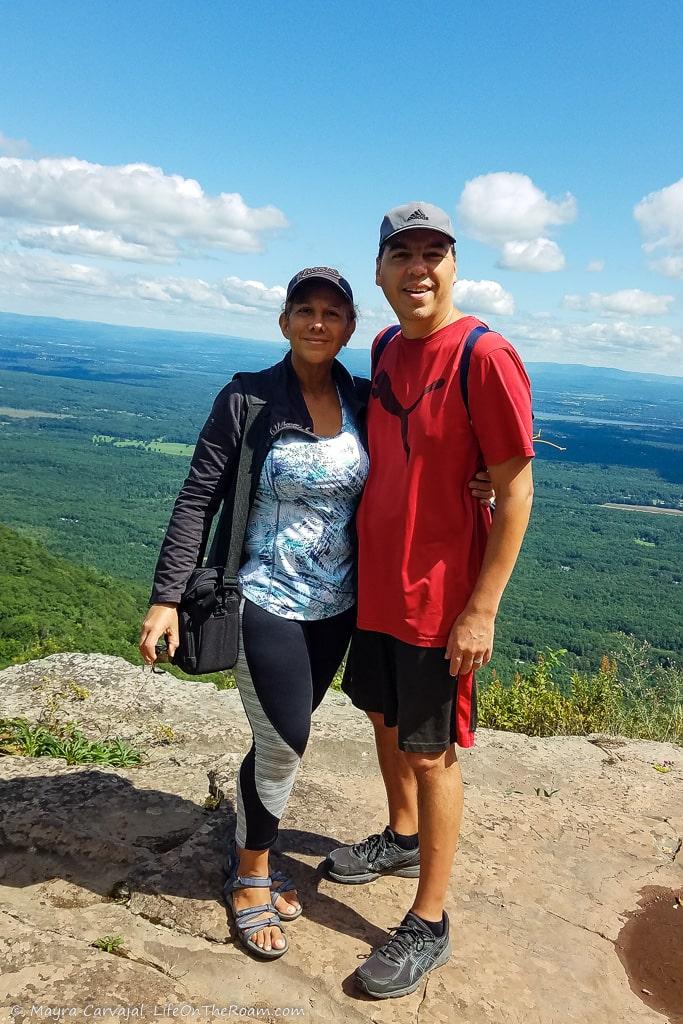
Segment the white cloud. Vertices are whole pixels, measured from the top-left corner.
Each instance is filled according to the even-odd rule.
[[[0,131],[0,152],[12,157],[22,156],[29,152],[31,148],[29,143],[23,139],[14,139],[9,137]]]
[[[66,225],[57,227],[37,228],[28,227],[18,230],[17,239],[23,247],[46,249],[56,253],[114,258],[137,262],[158,262],[161,258],[160,253],[152,251],[146,246],[136,243],[123,241],[121,237],[113,232],[80,227],[76,225]],[[175,251],[169,247],[166,260],[173,260]]]
[[[504,243],[497,266],[507,269],[518,271],[543,272],[555,272],[565,269],[565,258],[563,252],[555,242],[547,238],[540,237],[529,241],[509,241]]]
[[[683,177],[676,182],[643,198],[634,208],[634,216],[639,224],[644,238],[643,249],[646,253],[660,253],[659,258],[649,261],[649,268],[670,278],[683,279]]]
[[[466,183],[459,201],[457,211],[459,221],[465,233],[478,240],[501,250],[501,258],[498,265],[507,269],[541,272],[557,271],[564,268],[564,256],[557,243],[546,237],[549,229],[569,223],[577,217],[576,199],[569,193],[552,200],[526,175],[514,172],[495,172],[472,179]]]
[[[269,287],[259,281],[243,281],[235,276],[211,281],[191,277],[171,276],[116,275],[100,268],[62,261],[51,256],[5,252],[0,254],[0,294],[32,296],[40,300],[66,292],[95,299],[131,300],[138,303],[158,303],[169,307],[184,306],[189,310],[195,307],[250,316],[278,309],[285,295],[285,289],[281,286]]]
[[[585,363],[591,365],[615,365],[630,369],[669,373],[683,358],[683,333],[661,325],[643,325],[625,320],[617,321],[612,320],[585,324],[535,323],[515,324],[512,341],[519,341],[526,359]]]
[[[646,241],[643,247],[648,252],[661,248],[683,250],[683,177],[675,183],[658,191],[652,192],[641,200],[634,208],[634,215],[639,224]]]
[[[651,261],[649,265],[651,269],[657,271],[667,277],[675,279],[683,279],[683,255],[679,256],[670,255],[659,260]]]
[[[84,253],[84,247],[99,245],[111,256],[118,245],[118,257],[138,259],[139,251],[128,246],[145,246],[149,258],[168,260],[171,256],[203,254],[206,250],[217,249],[238,252],[254,252],[263,248],[263,235],[288,225],[284,214],[274,206],[250,208],[239,193],[224,193],[214,196],[207,195],[196,180],[166,174],[159,168],[142,163],[117,166],[95,164],[73,158],[47,158],[35,160],[0,156],[0,216],[35,226],[76,228],[76,232],[63,231],[55,236],[43,236],[48,248],[60,247],[61,252]],[[84,231],[101,232],[89,237]]]
[[[674,295],[658,295],[638,289],[624,289],[610,294],[592,292],[587,295],[565,295],[563,305],[569,309],[586,311],[595,309],[610,314],[645,316],[655,316],[668,314],[670,305],[674,302]]]
[[[244,281],[234,276],[229,276],[216,283],[220,285],[223,294],[230,298],[257,307],[268,309],[279,309],[286,298],[286,288],[278,285],[269,287],[258,281],[248,280]]]
[[[592,273],[598,273],[603,271],[605,267],[605,260],[594,260],[589,262],[585,268],[587,272]]]
[[[485,313],[491,313],[501,315],[510,315],[514,313],[515,305],[513,296],[496,281],[488,280],[476,281],[464,279],[457,281],[454,287],[454,298],[456,305],[465,311],[478,314]]]
[[[462,192],[458,206],[458,216],[463,229],[474,238],[485,243],[498,246],[506,241],[531,240],[544,234],[550,226],[558,226],[573,221],[577,213],[576,199],[569,193],[557,200],[549,199],[526,174],[511,172],[496,172],[475,178],[467,182]]]

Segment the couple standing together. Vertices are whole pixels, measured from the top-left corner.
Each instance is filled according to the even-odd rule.
[[[388,874],[419,878],[415,899],[398,929],[354,972],[357,987],[377,998],[405,995],[450,955],[449,922],[444,906],[460,825],[464,791],[454,745],[473,746],[476,723],[475,670],[491,658],[496,611],[520,550],[532,505],[532,420],[529,381],[517,353],[505,339],[454,307],[455,238],[448,214],[429,203],[410,203],[390,211],[381,222],[375,279],[400,322],[374,340],[372,382],[352,377],[335,358],[356,327],[352,287],[337,271],[321,266],[300,271],[290,282],[279,325],[291,348],[281,363],[252,376],[266,401],[255,422],[250,510],[239,578],[242,596],[240,655],[234,672],[254,740],[238,774],[235,855],[225,894],[239,941],[259,957],[278,958],[289,948],[282,925],[303,912],[292,881],[269,868],[269,854],[309,737],[311,713],[320,703],[352,640],[342,688],[371,720],[388,801],[389,823],[383,832],[328,854],[326,871],[336,882],[357,884]],[[215,512],[234,476],[247,409],[239,373],[217,398],[199,437],[187,478],[176,501],[156,569],[151,607],[143,625],[140,648],[146,662],[153,662],[155,642],[164,633],[172,653],[178,642],[177,606]],[[497,498],[495,517],[486,499],[492,483]]]

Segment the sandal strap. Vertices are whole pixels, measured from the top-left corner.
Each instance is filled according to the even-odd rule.
[[[255,887],[270,888],[272,881],[270,876],[266,877],[233,875],[226,884],[231,892],[237,889]]]
[[[247,923],[250,916],[265,914],[267,915],[263,922],[264,926],[274,925],[278,924],[277,916],[273,911],[273,907],[269,904],[265,904],[254,907],[248,907],[234,912],[235,920],[243,920]]]
[[[271,872],[272,883],[278,882],[278,886],[275,891],[276,895],[280,895],[284,892],[295,890],[297,887],[293,881],[286,875],[284,871],[276,870],[276,871]]]
[[[248,941],[255,934],[262,930],[273,926],[280,927],[280,918],[275,914],[271,913],[267,913],[265,917],[259,916],[270,909],[266,904],[262,906],[253,908],[245,908],[234,913],[235,924],[244,938]],[[260,920],[254,921],[254,915],[258,916]]]

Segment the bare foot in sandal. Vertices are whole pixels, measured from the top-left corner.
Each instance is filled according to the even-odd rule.
[[[256,944],[259,948],[265,951],[276,950],[283,950],[286,946],[286,940],[280,928],[275,925],[270,925],[254,932],[249,937],[251,942]],[[232,894],[232,900],[235,911],[240,911],[252,907],[262,906],[264,902],[264,888],[246,887],[234,890]],[[252,926],[259,923],[256,915],[250,922]],[[263,913],[264,923],[267,918],[266,912]]]

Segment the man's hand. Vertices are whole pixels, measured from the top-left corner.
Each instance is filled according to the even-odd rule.
[[[495,615],[479,612],[466,608],[455,621],[450,631],[446,649],[446,658],[450,660],[450,676],[464,675],[490,661],[493,647]]]
[[[471,491],[473,497],[479,499],[482,504],[488,505],[495,502],[495,491],[493,488],[491,479],[487,469],[478,471],[468,485]]]
[[[173,604],[154,604],[150,608],[142,625],[139,645],[139,649],[146,665],[153,665],[157,657],[155,646],[161,634],[166,636],[169,655],[172,659],[179,642],[179,631],[177,605]]]
[[[533,495],[533,484],[530,458],[519,456],[489,467],[490,476],[497,493],[497,508],[488,538],[481,570],[468,604],[452,626],[445,654],[450,661],[450,675],[462,675],[487,663],[492,653],[495,618],[502,595],[516,561],[529,518]]]

